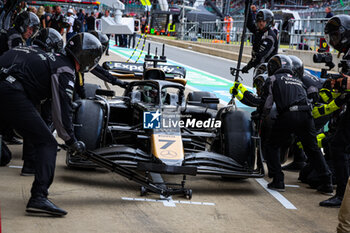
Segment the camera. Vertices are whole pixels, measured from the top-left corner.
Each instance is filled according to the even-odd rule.
[[[314,54],[313,59],[314,63],[324,63],[329,67],[329,71],[330,70],[335,67],[335,64],[333,62],[332,54],[328,53],[317,53],[319,54]]]
[[[342,69],[341,72],[345,74],[349,74],[350,70],[350,60],[341,60],[339,64],[338,63],[338,67]]]

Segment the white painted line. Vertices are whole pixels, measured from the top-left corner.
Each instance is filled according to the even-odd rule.
[[[24,167],[20,166],[9,166],[9,168],[13,168],[22,169]]]
[[[297,209],[292,203],[285,198],[282,194],[277,191],[269,189],[267,187],[268,182],[264,179],[262,178],[258,178],[256,179],[255,179],[261,186],[277,200],[287,209]]]
[[[160,199],[163,200],[163,205],[169,207],[176,207],[176,206],[172,198],[172,196],[166,197],[165,197],[161,195],[160,194]]]
[[[205,202],[201,202],[183,201],[173,200],[172,198],[164,199],[158,199],[160,200],[155,199],[137,198],[122,197],[122,200],[129,201],[149,202],[162,202],[164,206],[169,207],[176,207],[175,203],[176,204],[183,204],[198,205],[211,206],[215,206],[215,203]]]
[[[299,185],[285,185],[285,187],[297,188],[301,188],[300,187]]]

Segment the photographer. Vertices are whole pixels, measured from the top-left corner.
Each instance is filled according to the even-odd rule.
[[[338,15],[330,19],[325,26],[325,32],[329,44],[341,53],[345,54],[341,63],[342,68],[340,73],[341,74],[327,80],[324,86],[330,90],[334,90],[340,94],[332,101],[328,105],[315,108],[313,112],[314,117],[320,116],[334,112],[332,118],[336,122],[334,133],[329,141],[330,150],[335,169],[337,188],[334,196],[324,201],[320,202],[320,206],[331,207],[340,207],[342,202],[346,186],[349,176],[349,170],[348,159],[349,161],[350,129],[350,79],[346,76],[350,74],[348,65],[350,60],[350,16],[346,15]]]

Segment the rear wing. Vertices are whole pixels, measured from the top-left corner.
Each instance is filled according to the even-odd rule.
[[[134,74],[135,77],[142,77],[143,73],[143,63],[136,63],[118,62],[108,61],[103,63],[103,68],[110,71],[123,74]],[[186,76],[186,72],[185,68],[178,66],[162,64],[157,64],[157,68],[162,69],[165,73],[167,79],[178,78],[183,78],[183,80]]]

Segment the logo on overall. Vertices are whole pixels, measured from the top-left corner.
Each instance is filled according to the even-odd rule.
[[[156,129],[161,127],[161,114],[158,109],[156,112],[144,112],[143,127],[146,129]]]

